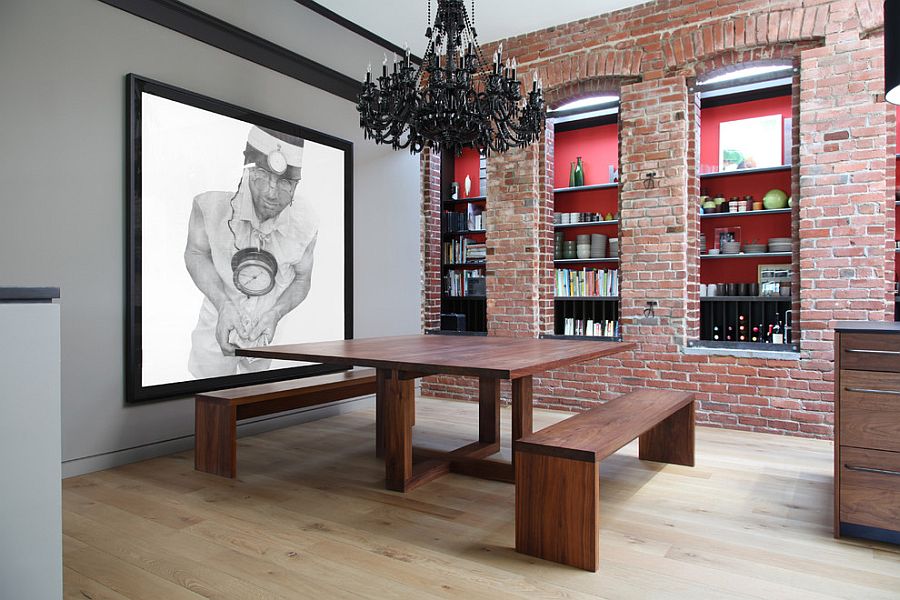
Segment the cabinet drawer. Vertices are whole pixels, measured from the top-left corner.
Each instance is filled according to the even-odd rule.
[[[840,518],[841,522],[880,528],[900,532],[900,453],[887,452],[846,447],[842,446],[840,454]]]
[[[840,337],[840,367],[846,369],[873,371],[900,372],[900,336],[883,334],[842,333]]]
[[[840,373],[839,405],[840,443],[844,445],[900,452],[900,373],[895,373],[847,370],[842,369]]]

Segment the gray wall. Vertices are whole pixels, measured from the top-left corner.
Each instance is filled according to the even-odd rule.
[[[190,446],[194,404],[188,398],[135,407],[124,405],[123,362],[125,75],[131,72],[265,113],[353,141],[355,157],[354,221],[355,331],[357,337],[419,332],[420,316],[418,160],[407,153],[388,151],[363,140],[354,104],[94,0],[1,0],[0,5],[0,191],[0,285],[59,285],[62,297],[62,381],[63,475],[69,475]],[[296,35],[289,49],[325,61],[333,55],[316,46],[327,32],[338,70],[355,63],[359,77],[367,63],[383,51],[288,0],[258,0],[256,18],[236,24],[261,36],[284,27],[286,11],[293,15],[289,25]],[[194,1],[193,5],[210,12],[217,3]],[[250,4],[231,0],[231,8]]]

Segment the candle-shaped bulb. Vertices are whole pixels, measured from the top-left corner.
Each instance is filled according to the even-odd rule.
[[[383,55],[383,66],[386,66],[387,62],[387,57],[385,52]]]

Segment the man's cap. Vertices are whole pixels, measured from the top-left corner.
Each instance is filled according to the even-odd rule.
[[[254,125],[250,130],[246,147],[244,153],[246,163],[252,164],[290,179],[300,180],[304,139],[279,131]]]

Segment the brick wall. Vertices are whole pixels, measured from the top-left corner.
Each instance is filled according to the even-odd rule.
[[[710,425],[829,438],[833,421],[833,323],[845,319],[893,319],[894,243],[894,113],[883,102],[883,15],[880,1],[759,1],[706,0],[693,2],[655,2],[505,40],[503,46],[515,55],[526,82],[535,70],[543,80],[550,105],[608,90],[620,94],[620,174],[621,320],[624,339],[638,344],[635,352],[535,377],[535,399],[542,406],[579,409],[643,385],[695,391],[699,400],[698,420]],[[799,358],[741,357],[690,353],[686,342],[698,336],[699,307],[698,196],[699,102],[691,87],[697,77],[760,61],[794,64],[794,262],[800,266],[795,283],[795,318],[801,350]],[[532,336],[553,332],[552,198],[553,126],[541,144],[488,159],[488,334]],[[472,381],[432,377],[423,383],[423,394],[470,399],[478,390]],[[426,194],[423,248],[427,250],[435,199]],[[426,284],[439,272],[439,259],[434,254],[424,257]],[[643,183],[647,172],[656,172],[656,185],[648,190]],[[654,317],[643,316],[647,301],[658,302]]]

